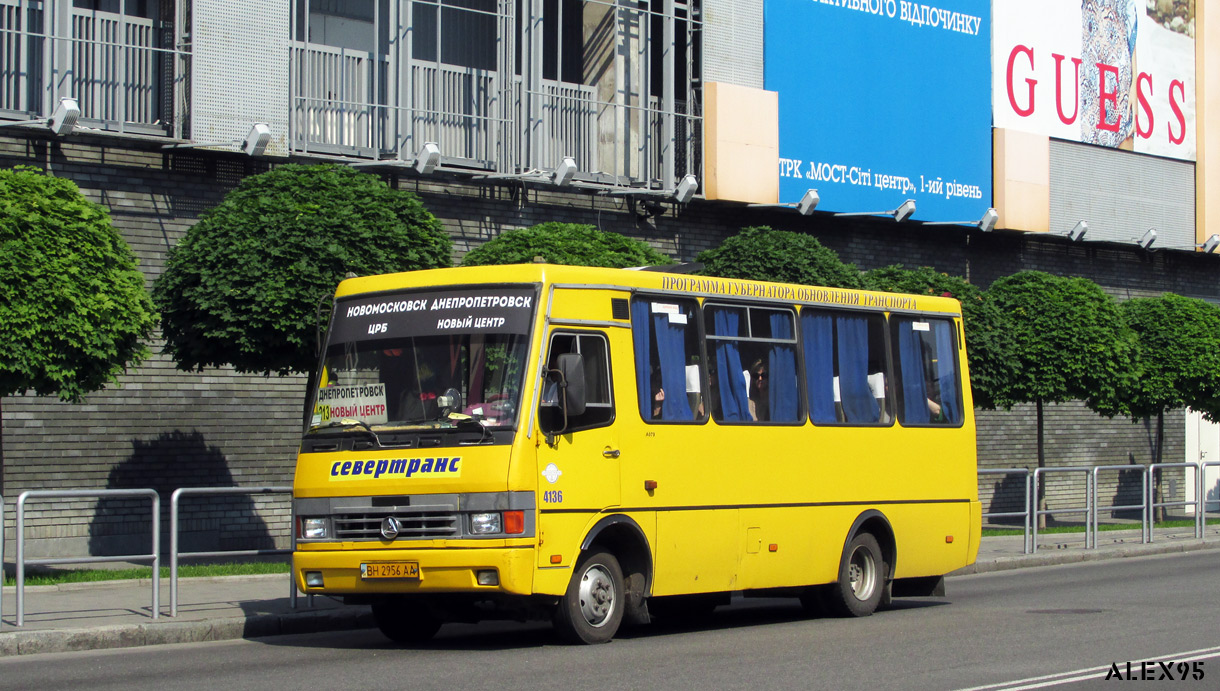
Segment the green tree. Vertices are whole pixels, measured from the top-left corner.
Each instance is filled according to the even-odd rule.
[[[166,348],[181,370],[194,370],[230,364],[239,372],[272,373],[311,372],[314,367],[318,305],[348,273],[364,275],[450,266],[451,242],[436,219],[413,194],[392,189],[378,177],[335,165],[286,165],[246,179],[215,208],[204,214],[170,253],[164,274],[155,282],[153,297],[161,312]]]
[[[863,278],[854,265],[842,262],[836,253],[808,235],[761,226],[744,228],[740,233],[728,238],[718,247],[702,252],[696,259],[705,265],[699,273],[710,276],[859,289],[864,287]]]
[[[1008,317],[1013,337],[1013,355],[993,394],[997,405],[1008,408],[1017,403],[1032,402],[1036,407],[1038,467],[1046,467],[1044,447],[1044,404],[1082,400],[1094,411],[1110,417],[1125,411],[1124,397],[1134,376],[1135,366],[1133,336],[1123,320],[1116,301],[1087,279],[1076,277],[1061,277],[1038,271],[1024,271],[995,281],[986,292],[987,297]]]
[[[1199,411],[1209,420],[1220,421],[1220,308],[1204,301],[1167,293],[1156,298],[1134,298],[1121,304],[1120,309],[1127,324],[1133,331],[1140,374],[1127,395],[1129,414],[1133,421],[1156,418],[1153,462],[1162,463],[1165,412],[1187,406]],[[1158,475],[1156,486],[1160,496],[1161,483]]]
[[[472,250],[464,256],[462,266],[473,266],[532,263],[536,256],[551,264],[619,268],[669,264],[673,261],[644,242],[614,233],[599,230],[592,225],[554,222],[546,222],[527,228],[510,230]]]
[[[27,394],[56,395],[62,400],[74,402],[114,381],[128,366],[140,363],[149,354],[145,344],[156,322],[142,273],[130,248],[113,227],[106,209],[87,200],[72,181],[47,175],[31,167],[0,170],[0,396]],[[3,487],[3,458],[0,454],[0,491]]]
[[[867,287],[872,290],[923,295],[938,295],[955,298],[961,302],[974,404],[978,407],[989,409],[995,408],[993,392],[1003,376],[1013,355],[1012,337],[1005,315],[990,301],[982,290],[960,277],[939,272],[929,267],[909,269],[898,264],[864,272],[864,279]]]

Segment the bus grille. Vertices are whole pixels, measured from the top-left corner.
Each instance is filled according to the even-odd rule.
[[[445,511],[413,513],[356,513],[336,515],[333,518],[336,538],[342,540],[382,540],[380,529],[383,519],[393,515],[400,523],[399,539],[420,539],[454,537],[460,535],[458,513]]]

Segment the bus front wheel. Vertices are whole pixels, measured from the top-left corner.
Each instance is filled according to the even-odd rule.
[[[841,616],[856,617],[868,616],[876,610],[885,590],[886,566],[880,546],[871,533],[860,533],[853,538],[844,551],[839,569],[837,582],[828,586],[826,603],[833,612]]]
[[[593,552],[585,555],[579,560],[566,593],[557,605],[554,617],[554,626],[561,637],[573,643],[597,644],[611,641],[621,623],[625,604],[624,578],[618,560],[609,552]]]

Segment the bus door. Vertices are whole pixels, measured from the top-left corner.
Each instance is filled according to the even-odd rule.
[[[545,353],[548,369],[558,368],[561,354],[578,353],[583,364],[585,409],[575,414],[564,415],[559,387],[550,377],[543,382],[539,411],[538,470],[540,474],[537,502],[540,509],[540,535],[544,544],[556,545],[555,550],[545,548],[539,551],[539,566],[553,566],[549,555],[562,553],[565,565],[576,558],[583,532],[602,510],[620,504],[620,446],[615,425],[615,404],[612,389],[609,336],[604,331],[557,328],[550,333]],[[622,333],[613,335],[625,339],[625,329]]]

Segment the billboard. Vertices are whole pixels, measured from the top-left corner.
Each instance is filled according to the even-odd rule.
[[[940,0],[934,5],[898,0],[764,0],[764,87],[779,94],[780,203],[797,202],[807,189],[818,189],[821,210],[844,212],[875,212],[895,209],[906,199],[916,200],[915,219],[926,221],[976,221],[992,203],[991,178],[990,3],[977,0]]]
[[[994,0],[993,91],[995,126],[1041,134],[1057,138],[1187,160],[1195,160],[1195,60],[1193,3],[1154,3],[1151,11],[1146,0],[1085,0],[1076,3],[1057,0]]]

